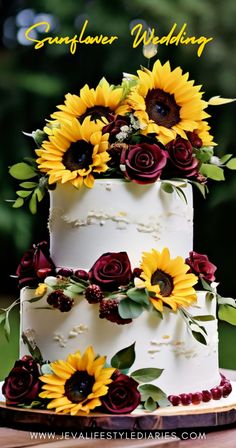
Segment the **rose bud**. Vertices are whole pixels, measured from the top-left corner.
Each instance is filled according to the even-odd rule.
[[[207,255],[196,253],[198,252],[191,251],[188,258],[184,261],[190,266],[191,272],[192,272],[199,277],[200,276],[207,281],[211,282],[215,281],[215,275],[214,275],[217,268],[214,264],[210,262],[207,256]]]
[[[102,289],[107,290],[113,290],[117,289],[120,285],[127,285],[130,281],[132,277],[132,273],[131,268],[130,261],[126,252],[121,252],[117,253],[106,253],[101,256],[94,264],[89,272],[89,277],[91,282],[99,285]]]
[[[192,177],[197,175],[198,173],[199,162],[196,157],[194,157],[192,146],[189,141],[179,137],[167,144],[166,148],[168,152],[169,156],[166,169],[171,177],[177,176],[184,177]]]

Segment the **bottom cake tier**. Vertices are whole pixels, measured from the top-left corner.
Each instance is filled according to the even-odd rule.
[[[35,289],[26,287],[21,290],[21,333],[32,334],[45,359],[52,361],[60,359],[65,359],[68,354],[78,350],[83,351],[90,345],[99,356],[106,355],[108,363],[115,353],[135,343],[135,360],[131,370],[146,368],[156,368],[163,369],[161,376],[152,383],[162,389],[168,396],[201,392],[219,386],[221,379],[218,368],[218,331],[216,318],[202,323],[207,334],[206,338],[207,344],[202,344],[194,338],[180,312],[167,309],[162,320],[157,312],[144,311],[137,319],[133,319],[131,323],[122,325],[100,318],[97,304],[90,305],[82,295],[69,312],[62,312],[57,309],[48,309],[47,294],[35,302],[31,300],[35,295]],[[197,295],[198,299],[195,305],[188,308],[188,313],[194,316],[216,316],[216,304],[215,299],[209,299],[204,291],[199,291]],[[21,337],[20,346],[20,355],[30,354]]]

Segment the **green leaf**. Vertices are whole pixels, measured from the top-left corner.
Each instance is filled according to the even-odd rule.
[[[28,338],[26,334],[23,331],[22,335],[22,339],[24,344],[26,344],[29,351],[31,355],[37,362],[41,363],[43,360],[43,358],[41,353],[37,345],[35,345],[34,341],[31,342]]]
[[[21,180],[26,180],[31,178],[37,176],[37,174],[33,168],[29,165],[27,163],[21,162],[10,167],[9,171],[10,175],[16,179]]]
[[[6,338],[9,343],[10,332],[10,328],[9,315],[10,308],[5,314],[5,320],[4,329]]]
[[[83,287],[84,290],[89,284],[90,283],[86,280],[80,279],[79,278],[75,276],[71,276],[70,281],[70,283]]]
[[[192,330],[192,334],[195,339],[199,342],[204,345],[207,345],[207,343],[206,339],[202,333],[201,332],[193,331]]]
[[[65,291],[67,292],[68,291],[73,293],[74,294],[79,294],[83,292],[85,288],[83,287],[85,286],[77,285],[71,285],[67,287],[66,287]]]
[[[145,384],[140,386],[139,385],[138,389],[141,394],[141,401],[145,401],[149,399],[151,397],[154,401],[158,402],[160,400],[164,398],[166,398],[166,394],[158,387],[154,385],[150,384]]]
[[[16,199],[12,206],[14,208],[20,208],[24,203],[24,199],[19,197],[19,198]]]
[[[28,189],[35,189],[33,188],[37,187],[38,184],[35,182],[23,182],[19,184],[20,187]]]
[[[167,193],[173,193],[174,189],[173,185],[167,182],[161,182],[161,189]]]
[[[29,207],[30,211],[32,214],[36,214],[37,212],[37,199],[35,191],[34,192],[31,197],[29,203]]]
[[[198,182],[192,181],[188,181],[197,188],[200,192],[204,198],[204,199],[206,198],[206,194],[210,192],[209,191],[208,188],[206,184],[202,184]]]
[[[200,280],[204,289],[204,290],[214,293],[214,291],[210,284],[202,277],[200,275]]]
[[[1,311],[0,318],[0,324],[4,322],[5,320],[6,315],[5,311]]]
[[[21,198],[25,198],[29,196],[32,192],[32,191],[31,191],[20,190],[16,191],[16,194]]]
[[[236,308],[236,300],[232,298],[228,298],[222,297],[218,294],[217,295],[217,301],[219,305],[229,305],[235,308]]]
[[[152,368],[142,368],[144,369],[139,369],[131,373],[130,376],[138,382],[141,383],[146,382],[150,382],[160,377],[164,369]]]
[[[233,307],[229,305],[220,305],[218,309],[218,315],[219,319],[227,322],[230,324],[235,326],[236,324],[236,308]]]
[[[118,369],[126,369],[130,368],[133,364],[135,360],[135,343],[134,343],[129,346],[119,351],[112,357],[111,362],[111,366]]]
[[[144,402],[144,407],[147,411],[152,412],[157,409],[157,403],[152,399],[154,398],[150,397]]]
[[[176,192],[183,201],[184,199],[184,201],[187,205],[187,199],[185,194],[183,190],[182,189],[182,188],[176,186],[175,189]]]
[[[199,315],[195,316],[192,316],[193,319],[199,321],[205,321],[203,322],[215,320],[215,317],[212,315]]]
[[[143,310],[143,309],[142,305],[139,304],[128,298],[127,299],[123,299],[119,302],[118,309],[119,314],[121,318],[126,319],[134,319],[138,317],[142,314]]]
[[[35,194],[37,198],[38,202],[41,202],[45,195],[45,189],[40,188],[36,188],[35,190]]]
[[[159,400],[158,401],[158,406],[162,408],[169,407],[167,406],[172,406],[171,402],[168,399],[166,395],[165,397],[164,397]]]
[[[213,148],[211,147],[202,147],[196,151],[196,158],[202,162],[202,163],[207,162],[210,160],[214,153]]]
[[[220,159],[220,161],[223,165],[224,164],[231,158],[233,154],[227,154],[223,155]]]
[[[37,146],[38,147],[40,148],[43,142],[43,141],[47,139],[47,134],[43,131],[39,129],[36,129],[38,130],[32,132],[32,136]]]
[[[200,171],[202,175],[206,177],[217,181],[221,181],[225,179],[224,176],[224,172],[222,168],[216,165],[211,164],[203,163],[200,168]]]
[[[44,295],[44,294],[37,296],[27,300],[27,302],[32,303],[34,303],[40,300],[41,300]]]
[[[234,158],[230,159],[226,164],[226,166],[228,169],[235,170],[236,170],[236,158]]]
[[[144,288],[134,288],[136,287],[129,289],[126,293],[129,298],[133,301],[139,303],[139,304],[148,305],[150,304],[149,297],[149,296],[146,289]]]

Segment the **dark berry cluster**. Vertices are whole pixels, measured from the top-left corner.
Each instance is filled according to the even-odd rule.
[[[104,295],[100,287],[101,286],[95,285],[97,284],[92,284],[85,289],[85,297],[90,304],[92,304],[99,303],[104,297]]]
[[[47,298],[47,303],[54,308],[55,308],[61,311],[62,312],[69,312],[74,304],[74,300],[63,293],[63,290],[59,289],[50,293]]]
[[[112,322],[116,323],[120,325],[128,324],[132,322],[132,319],[124,319],[120,317],[118,310],[119,301],[116,299],[105,299],[105,298],[100,301],[99,316],[99,317],[103,319],[104,318]]]
[[[175,406],[182,405],[186,406],[191,404],[196,405],[200,404],[202,402],[208,402],[213,399],[214,400],[220,400],[221,398],[225,398],[230,394],[232,390],[232,386],[229,380],[227,380],[225,376],[221,374],[222,379],[220,385],[216,387],[209,390],[203,390],[202,392],[188,393],[189,394],[184,393],[179,395],[170,395],[168,398],[172,405]]]

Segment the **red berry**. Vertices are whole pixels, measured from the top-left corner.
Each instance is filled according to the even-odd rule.
[[[48,276],[53,273],[53,269],[49,268],[42,268],[37,270],[37,275],[40,279],[44,279]]]
[[[192,394],[180,394],[180,397],[182,405],[189,405],[191,402]]]
[[[212,399],[217,400],[221,399],[222,397],[222,389],[220,387],[216,387],[211,389]]]
[[[90,304],[92,304],[99,303],[104,297],[104,295],[99,285],[94,284],[89,286],[85,289],[85,297]]]
[[[200,403],[202,400],[202,393],[200,392],[195,392],[197,393],[193,393],[192,396],[192,404],[196,405]]]
[[[64,296],[60,298],[60,302],[59,309],[61,312],[69,312],[73,306],[74,304],[74,300],[67,296],[63,295]]]
[[[212,395],[210,391],[206,390],[203,390],[202,393],[202,401],[204,402],[208,402],[212,399]]]
[[[69,277],[73,275],[73,270],[68,268],[58,268],[57,271],[57,275],[59,275],[65,277]]]
[[[232,391],[232,386],[230,382],[228,382],[224,384],[222,388],[222,395],[225,399]]]
[[[47,298],[47,303],[55,308],[59,308],[60,304],[60,297],[63,293],[63,291],[59,289],[50,293]]]
[[[81,269],[78,269],[74,271],[74,276],[75,276],[80,279],[83,280],[88,280],[89,276],[87,271],[86,273],[86,271]]]
[[[177,405],[181,404],[181,400],[180,396],[176,395],[170,395],[168,398],[168,399],[174,407],[175,406],[179,406]]]

